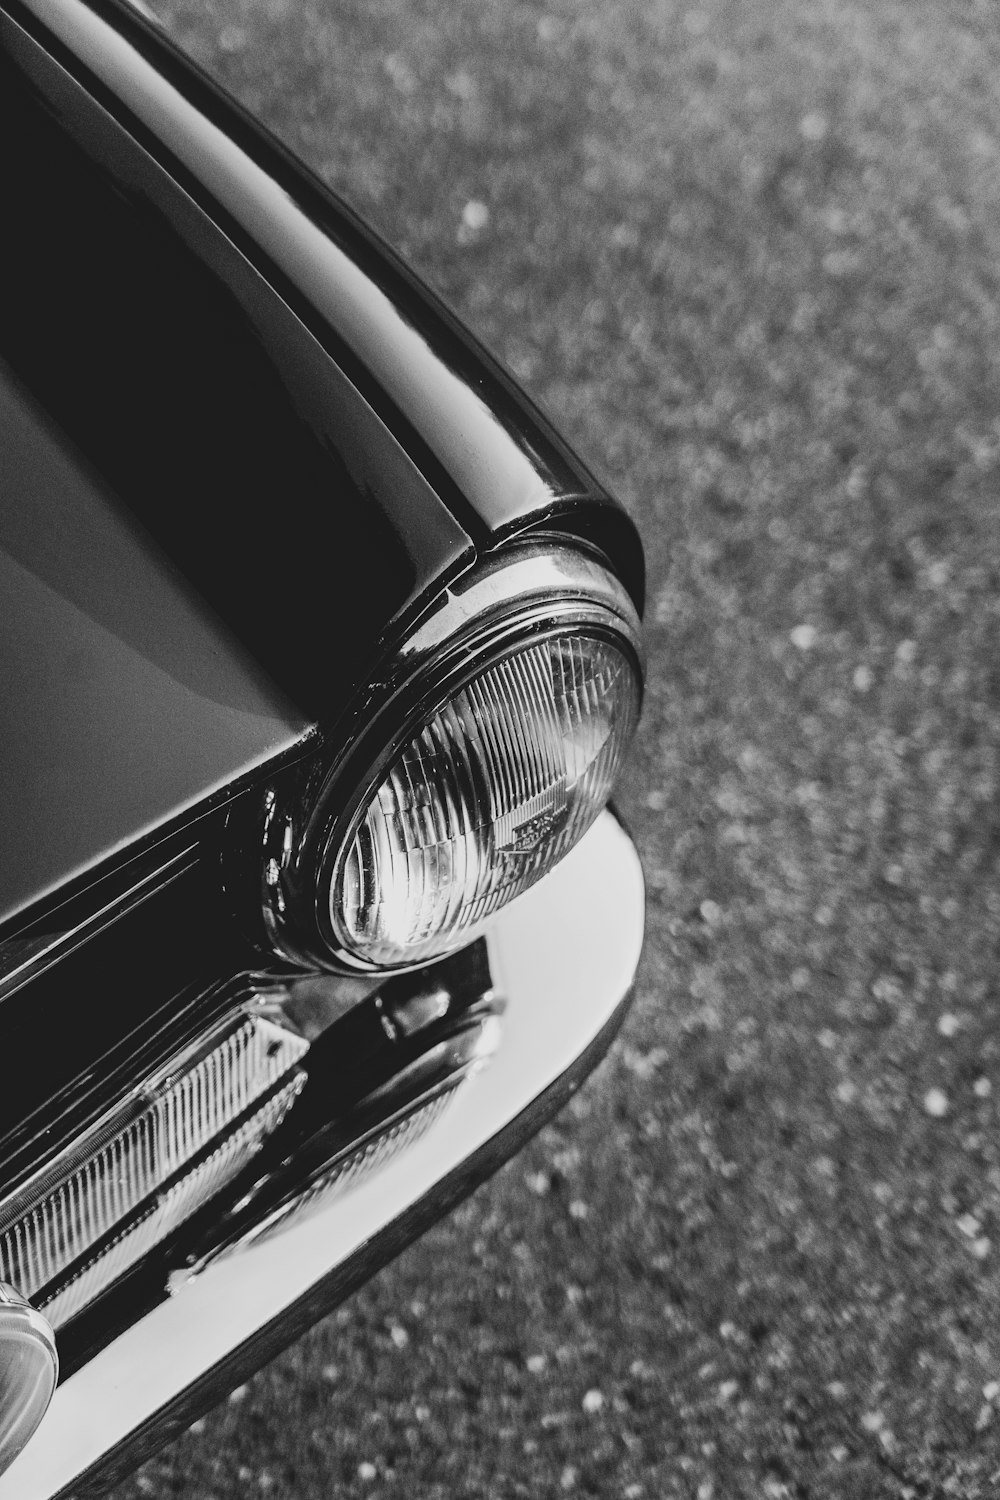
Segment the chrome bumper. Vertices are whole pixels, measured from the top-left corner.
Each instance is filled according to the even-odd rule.
[[[644,927],[643,875],[631,840],[608,812],[558,868],[496,919],[488,937],[490,970],[506,1002],[501,1040],[489,1066],[468,1081],[455,1101],[414,1143],[314,1216],[276,1236],[208,1267],[121,1334],[59,1386],[39,1431],[0,1481],[0,1500],[45,1500],[71,1492],[78,1500],[115,1482],[321,1317],[503,1163],[568,1099],[604,1053],[620,1023],[638,962]]]

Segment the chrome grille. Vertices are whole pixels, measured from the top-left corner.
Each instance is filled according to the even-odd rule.
[[[224,1139],[202,1162],[186,1170],[180,1178],[157,1196],[153,1203],[141,1209],[111,1244],[54,1288],[36,1297],[36,1304],[56,1330],[65,1324],[225,1186],[254,1154],[264,1140],[280,1122],[303,1085],[303,1075],[297,1074]]]
[[[297,1066],[309,1047],[303,1038],[261,1015],[241,1010],[159,1069],[142,1088],[0,1205],[0,1275],[30,1298],[51,1288],[61,1322],[82,1306],[233,1176],[287,1111],[305,1078]],[[133,1220],[91,1264],[86,1262],[87,1253],[129,1220]],[[164,1193],[159,1191],[187,1167],[184,1177]],[[211,1146],[206,1160],[195,1160]]]

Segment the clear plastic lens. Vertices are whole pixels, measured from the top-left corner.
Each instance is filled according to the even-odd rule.
[[[416,963],[469,940],[490,915],[537,880],[580,839],[606,803],[638,717],[639,693],[636,673],[626,652],[611,642],[580,631],[549,638],[501,660],[465,686],[421,728],[393,762],[334,869],[329,909],[334,932],[342,946],[370,963],[389,966]]]

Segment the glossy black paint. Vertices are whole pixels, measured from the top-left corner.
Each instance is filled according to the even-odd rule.
[[[2,182],[10,232],[3,237],[0,351],[84,455],[307,716],[314,716],[338,701],[393,616],[471,557],[469,540],[347,380],[270,288],[168,175],[33,41],[5,20],[0,100],[4,136],[18,146],[5,157]]]
[[[94,0],[89,7],[72,0],[10,0],[15,9],[87,82],[91,90],[169,170],[279,292],[370,403],[481,550],[525,529],[543,525],[587,536],[603,547],[641,609],[643,582],[642,550],[629,519],[522,393],[445,307],[349,209],[183,57],[155,27],[118,0]]]
[[[12,916],[81,871],[297,743],[310,725],[105,489],[66,453],[61,437],[0,362],[0,701],[4,706],[0,807],[5,853],[0,865],[0,919]]]

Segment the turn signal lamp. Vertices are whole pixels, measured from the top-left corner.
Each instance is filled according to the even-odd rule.
[[[58,1359],[53,1331],[46,1319],[33,1308],[14,1287],[0,1281],[0,1474],[5,1471],[25,1446],[45,1414],[55,1388],[58,1371]]]
[[[453,592],[407,643],[359,734],[294,816],[271,816],[264,905],[276,943],[290,956],[331,959],[343,967],[370,971],[403,968],[425,963],[473,940],[496,911],[535,883],[578,842],[607,803],[638,720],[643,682],[639,618],[622,585],[600,562],[576,548],[554,544],[525,549]]]

